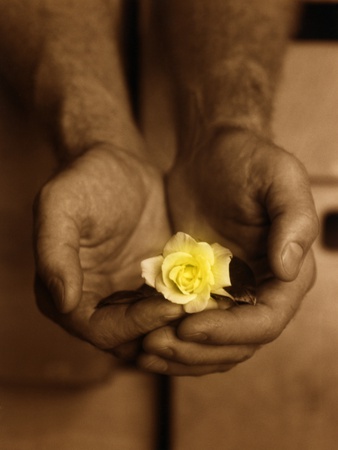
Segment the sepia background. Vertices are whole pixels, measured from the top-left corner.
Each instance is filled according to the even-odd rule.
[[[291,43],[286,56],[283,74],[276,102],[274,126],[275,142],[298,156],[305,164],[310,174],[317,209],[321,223],[321,233],[315,244],[318,273],[316,285],[304,301],[301,309],[281,337],[261,350],[251,359],[228,373],[197,378],[173,378],[171,388],[172,450],[206,449],[247,450],[335,450],[338,439],[337,419],[338,413],[338,221],[338,43],[334,25],[338,33],[338,3],[331,2],[331,15],[321,18],[318,8],[314,15],[308,12],[301,32]],[[32,228],[32,202],[38,190],[54,170],[55,164],[51,150],[40,129],[14,101],[8,87],[1,82],[0,93],[0,423],[0,449],[21,450],[158,450],[157,440],[161,417],[161,378],[126,367],[88,345],[69,336],[39,313],[35,305],[33,287],[34,272],[31,240]],[[143,85],[143,124],[150,151],[155,159],[159,145],[167,150],[168,160],[158,161],[166,168],[175,144],[172,132],[168,84],[164,74],[156,63],[156,42],[148,31],[145,17],[143,32],[146,38]],[[328,21],[326,26],[317,27],[319,20]]]

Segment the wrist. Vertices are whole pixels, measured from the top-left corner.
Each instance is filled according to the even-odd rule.
[[[210,75],[210,79],[203,85],[202,98],[202,106],[208,129],[214,129],[220,126],[244,128],[260,134],[268,134],[271,120],[273,93],[274,88],[268,78],[267,71],[258,62],[240,57],[233,57],[220,64]]]
[[[71,159],[78,156],[93,146],[101,144],[110,144],[133,153],[139,154],[143,145],[126,93],[120,88],[110,89],[94,77],[80,71],[70,74],[64,71],[59,67],[53,68],[50,63],[40,66],[37,72],[34,102],[37,113],[49,133],[59,159]]]
[[[240,58],[233,58],[226,61],[194,83],[180,87],[179,98],[179,107],[178,132],[181,147],[190,147],[197,142],[208,140],[222,129],[243,129],[266,138],[270,138],[271,132],[272,107],[274,94],[275,84],[270,82],[266,72],[258,63]]]

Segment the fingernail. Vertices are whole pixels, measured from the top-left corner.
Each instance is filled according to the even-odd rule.
[[[62,311],[64,304],[64,295],[65,295],[64,291],[64,287],[63,283],[60,278],[56,277],[55,277],[51,279],[49,286],[49,288],[53,297],[53,299],[57,308],[61,311]]]
[[[292,243],[287,244],[284,249],[282,253],[282,261],[283,267],[286,273],[290,276],[295,277],[298,273],[303,256],[304,250],[299,244],[295,242],[290,242]]]
[[[184,311],[181,305],[177,305],[177,308],[175,309],[171,308],[170,312],[167,314],[165,314],[162,316],[165,320],[170,321],[178,319],[185,315]]]
[[[187,340],[197,342],[202,342],[207,340],[208,338],[208,337],[205,333],[201,332],[195,332],[197,333],[185,334],[184,333],[184,338]]]
[[[164,360],[157,357],[149,357],[149,358],[146,363],[144,368],[152,372],[165,372],[168,368],[168,364]]]
[[[167,347],[164,347],[160,349],[160,352],[162,356],[168,357],[172,357],[174,354],[173,350],[171,348]]]

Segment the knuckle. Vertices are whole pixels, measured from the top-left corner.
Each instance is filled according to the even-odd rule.
[[[318,235],[320,227],[319,219],[317,213],[316,213],[314,205],[310,205],[312,206],[306,209],[303,207],[299,212],[299,221],[304,224],[303,225],[305,229],[306,226],[307,232],[312,236],[310,237],[315,237]]]
[[[132,328],[134,328],[136,333],[142,334],[148,331],[152,324],[152,319],[148,313],[147,309],[142,308],[140,304],[136,303],[136,304],[131,305],[129,309],[128,310],[132,315],[132,319],[129,324]]]
[[[92,330],[89,332],[84,334],[86,335],[82,337],[91,344],[93,345],[100,350],[111,351],[117,346],[121,343],[115,335],[111,332],[108,333],[103,331]]]
[[[151,353],[156,352],[162,349],[170,348],[174,348],[171,330],[168,327],[164,327],[154,331],[149,335],[146,336],[143,341],[143,349],[147,352]],[[175,352],[176,355],[176,349]]]
[[[274,341],[281,333],[284,328],[282,324],[283,321],[282,316],[276,319],[275,314],[272,314],[271,311],[266,311],[266,313],[262,315],[262,321],[261,328],[262,332],[261,335],[260,344],[265,344]]]
[[[253,356],[256,351],[256,346],[246,346],[244,350],[243,349],[240,355],[239,354],[238,362],[244,362],[251,358]]]
[[[125,343],[124,334],[123,330],[119,324],[124,321],[114,320],[116,319],[110,320],[111,315],[110,308],[105,311],[101,311],[100,317],[95,317],[95,314],[90,318],[88,323],[86,323],[80,318],[78,326],[79,327],[83,328],[82,334],[87,341],[96,347],[102,350],[111,350],[120,345]],[[102,315],[105,314],[105,317]]]
[[[139,346],[137,342],[130,342],[132,343],[123,344],[112,349],[109,349],[110,353],[112,354],[119,359],[121,359],[125,361],[131,361],[135,359],[139,352]]]

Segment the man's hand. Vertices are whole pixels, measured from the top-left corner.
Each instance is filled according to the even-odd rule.
[[[166,327],[149,334],[145,340],[144,347],[148,354],[141,357],[140,365],[146,369],[177,375],[197,375],[228,370],[238,363],[252,356],[256,349],[279,336],[296,312],[303,298],[314,282],[315,266],[310,247],[318,232],[318,223],[307,175],[302,165],[290,154],[246,131],[232,129],[220,131],[212,138],[193,148],[189,155],[182,154],[168,179],[168,194],[173,222],[176,230],[187,232],[195,238],[219,243],[231,249],[234,254],[247,262],[255,273],[258,282],[257,305],[234,307],[228,310],[213,310],[192,315],[182,321],[177,330]]]
[[[181,307],[164,301],[158,296],[149,297],[139,300],[139,295],[128,296],[101,308],[97,308],[100,301],[116,291],[137,289],[142,285],[140,260],[159,253],[170,235],[161,179],[155,169],[144,160],[112,146],[101,146],[88,151],[55,176],[44,187],[35,202],[35,248],[37,271],[36,289],[39,306],[46,314],[73,334],[92,343],[99,348],[114,352],[124,359],[135,358],[140,337],[184,315]]]

